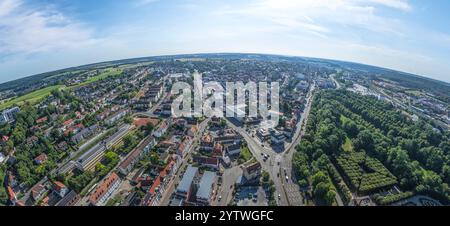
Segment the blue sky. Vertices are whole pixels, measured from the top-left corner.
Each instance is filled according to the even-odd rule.
[[[145,56],[186,53],[233,52],[267,53],[316,57],[353,61],[400,70],[450,82],[450,1],[446,0],[243,0],[41,0],[0,0],[0,83],[43,72],[95,62]]]

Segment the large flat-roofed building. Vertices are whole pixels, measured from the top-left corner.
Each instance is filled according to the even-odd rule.
[[[155,138],[149,136],[136,148],[126,157],[124,161],[121,162],[118,168],[120,173],[124,175],[127,175],[133,168],[136,163],[141,159],[143,155],[147,154],[156,143]]]
[[[0,115],[0,124],[5,123],[9,123],[14,122],[16,118],[16,114],[20,112],[20,108],[18,107],[14,107],[3,111]]]
[[[119,130],[107,139],[97,144],[91,148],[78,158],[76,165],[78,169],[85,171],[90,171],[94,170],[97,163],[101,161],[105,154],[105,151],[113,146],[119,142],[122,138],[128,131],[131,126],[126,124],[118,129]]]
[[[200,181],[198,190],[196,194],[196,200],[198,205],[210,205],[211,200],[216,179],[216,175],[214,172],[206,171],[205,171]]]
[[[106,178],[102,183],[98,185],[96,189],[91,195],[89,199],[90,204],[94,206],[101,206],[105,205],[114,192],[119,186],[121,182],[121,181],[117,174],[113,172],[108,176]]]
[[[280,145],[284,144],[284,142],[286,138],[283,133],[282,133],[278,131],[273,131],[271,134],[271,141],[272,145]]]
[[[266,129],[261,128],[257,130],[256,135],[259,139],[262,142],[267,141],[270,137],[270,132]]]
[[[98,144],[91,148],[78,158],[77,162],[76,163],[77,168],[84,171],[92,171],[94,170],[97,163],[101,161],[105,154],[106,148],[103,142],[102,142]]]
[[[127,115],[130,111],[127,109],[123,109],[121,110],[120,110],[112,115],[106,119],[105,118],[105,123],[109,125],[111,125],[118,121],[120,119]]]
[[[81,198],[76,192],[72,190],[71,192],[70,192],[66,195],[59,201],[54,205],[56,206],[72,206],[76,205],[76,204],[79,200]]]
[[[198,175],[198,167],[193,167],[189,165],[185,173],[184,174],[182,179],[179,184],[176,192],[177,196],[185,198],[185,199],[189,197],[191,192],[193,188],[193,184],[194,180]]]

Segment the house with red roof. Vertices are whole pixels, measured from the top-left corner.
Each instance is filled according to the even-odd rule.
[[[48,117],[46,116],[41,118],[40,118],[36,120],[36,123],[39,124],[46,122],[48,119]]]
[[[192,144],[192,138],[188,136],[186,136],[184,140],[179,145],[177,149],[177,154],[182,158],[184,158],[186,155],[188,151]]]
[[[17,200],[17,198],[13,190],[9,185],[7,188],[9,199],[10,204],[13,206],[16,204]]]
[[[216,157],[197,156],[194,156],[193,159],[193,161],[203,166],[213,169],[217,170],[219,167],[219,159]]]
[[[213,149],[212,154],[213,157],[222,157],[223,155],[223,147],[220,143],[216,143]]]
[[[142,204],[144,206],[157,206],[159,203],[162,196],[165,191],[167,185],[171,180],[177,169],[177,164],[175,164],[175,161],[171,159],[168,164],[167,164],[163,170],[161,170],[159,175],[154,181],[148,192],[144,198]]]
[[[53,184],[53,189],[54,193],[55,193],[60,197],[62,198],[68,193],[69,189],[62,183],[58,181],[54,181]]]
[[[120,178],[118,176],[115,172],[113,172],[103,180],[103,182],[98,185],[94,192],[90,195],[89,199],[90,205],[97,206],[101,206],[105,205],[114,192],[119,186],[121,182]]]
[[[44,164],[48,159],[47,155],[44,153],[41,154],[34,159],[34,162],[38,165]]]
[[[63,126],[66,128],[72,125],[73,125],[74,121],[73,119],[68,119],[70,120],[67,120],[63,122]]]

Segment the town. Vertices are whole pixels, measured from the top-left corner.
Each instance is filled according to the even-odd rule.
[[[329,205],[401,205],[408,198],[418,205],[440,205],[449,190],[432,190],[440,195],[429,196],[425,189],[420,192],[401,192],[403,185],[399,175],[393,175],[394,167],[384,168],[382,163],[373,159],[372,168],[375,164],[386,177],[381,179],[386,183],[374,189],[361,190],[353,186],[354,181],[346,167],[346,156],[328,153],[324,145],[315,156],[303,149],[311,146],[314,133],[326,133],[330,127],[313,130],[322,114],[317,105],[331,92],[345,92],[337,95],[356,95],[381,101],[401,110],[402,115],[415,122],[426,120],[434,126],[432,132],[440,135],[435,145],[442,148],[443,180],[449,180],[448,157],[448,145],[449,106],[445,99],[425,91],[414,91],[388,79],[369,79],[356,70],[331,67],[322,62],[247,59],[241,56],[234,58],[186,56],[174,59],[151,60],[134,63],[115,63],[80,69],[71,77],[64,77],[50,89],[39,87],[37,92],[46,92],[46,94],[18,102],[11,89],[2,94],[0,125],[0,183],[0,203],[13,206],[274,206]],[[202,74],[203,84],[214,81],[225,87],[226,82],[276,82],[280,83],[278,122],[276,127],[268,128],[261,126],[262,116],[230,116],[224,112],[223,117],[173,117],[173,103],[182,93],[171,93],[173,85],[180,81],[193,86],[196,74]],[[331,142],[342,146],[347,154],[358,155],[357,142],[362,133],[362,127],[358,125],[354,136],[347,132],[346,140]],[[331,183],[332,189],[324,188],[326,197],[317,191],[320,178],[321,186],[331,180],[335,171],[340,181]],[[250,95],[244,92],[246,106],[241,109],[247,113],[251,100]],[[340,120],[351,120],[344,108],[334,110],[343,112]],[[302,158],[313,158],[316,165],[300,163]],[[323,176],[321,164],[331,164]],[[354,116],[353,121],[363,124],[363,119]],[[363,172],[373,172],[362,165]],[[305,171],[312,172],[309,176],[304,175]]]

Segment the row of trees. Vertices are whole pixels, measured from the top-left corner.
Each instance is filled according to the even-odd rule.
[[[412,121],[388,103],[369,97],[363,96],[342,90],[329,90],[319,92],[315,97],[306,128],[306,134],[298,147],[293,160],[294,169],[299,179],[299,184],[311,183],[311,176],[321,170],[330,175],[331,170],[326,171],[321,168],[319,163],[326,159],[341,155],[343,151],[342,144],[347,138],[351,140],[353,151],[360,152],[365,151],[370,157],[380,160],[398,179],[399,184],[403,189],[437,195],[444,199],[448,199],[450,195],[449,183],[450,135],[448,131],[440,131],[421,119],[416,122]],[[345,194],[337,183],[333,180],[340,194]]]

